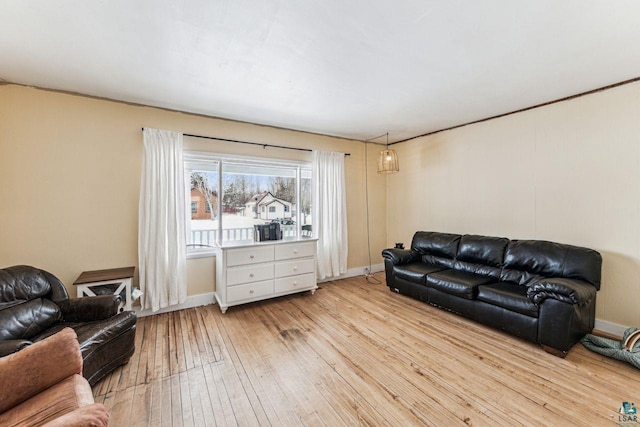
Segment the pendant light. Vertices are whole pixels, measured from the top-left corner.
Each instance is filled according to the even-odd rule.
[[[399,166],[398,157],[396,151],[388,147],[389,143],[388,139],[389,135],[387,131],[386,136],[387,138],[385,150],[381,151],[378,161],[378,167],[377,172],[381,174],[385,174],[394,173],[399,171]]]

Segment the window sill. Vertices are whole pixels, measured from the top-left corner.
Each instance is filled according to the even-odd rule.
[[[187,259],[193,259],[202,258],[215,257],[216,255],[215,249],[211,248],[207,248],[207,249],[187,251]]]

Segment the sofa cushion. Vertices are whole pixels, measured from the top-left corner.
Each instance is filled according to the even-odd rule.
[[[546,241],[522,240],[513,240],[508,245],[506,250],[502,280],[528,284],[536,280],[540,277],[559,277],[582,280],[592,284],[598,289],[600,288],[602,256],[592,249]]]
[[[513,283],[507,282],[493,283],[495,284],[482,285],[478,287],[477,299],[490,304],[496,305],[509,310],[533,317],[538,317],[538,308],[527,296],[527,287]]]
[[[474,299],[477,294],[477,286],[495,281],[493,277],[479,275],[463,271],[451,270],[444,270],[446,271],[437,272],[429,274],[426,280],[427,286],[430,286],[440,291],[468,299]]]
[[[81,375],[75,374],[42,391],[28,400],[14,407],[0,415],[0,425],[7,426],[39,426],[55,420],[77,409],[94,403],[91,386]],[[85,424],[79,423],[73,425],[100,425],[98,424]]]
[[[562,277],[562,271],[563,263],[566,253],[566,245],[545,241],[521,240],[514,240],[509,243],[506,251],[504,263],[504,267],[508,269],[520,270],[551,277]]]
[[[408,264],[393,266],[393,271],[396,277],[412,282],[424,285],[425,283],[425,278],[428,274],[443,270],[443,267],[438,266],[421,262],[416,262]]]
[[[18,300],[22,300],[26,301],[45,296],[51,292],[51,286],[40,270],[25,266],[15,266],[0,270],[0,302],[9,302]]]
[[[420,231],[415,233],[412,242],[411,248],[422,254],[428,254],[453,259],[456,255],[461,236],[456,234],[451,234],[445,233]]]
[[[56,323],[61,320],[61,312],[59,307],[54,303],[47,299],[40,298],[29,301],[0,310],[0,340],[28,339],[35,336]]]
[[[554,242],[527,240],[513,240],[508,244],[505,255],[504,267],[500,277],[501,281],[512,282],[522,285],[527,285],[538,282],[542,277],[562,277],[563,263],[566,252],[566,245],[562,245]]]
[[[518,241],[514,240],[509,243],[505,255],[504,267],[500,277],[502,281],[514,282],[525,285],[529,285],[547,277],[556,277],[582,280],[594,285],[598,290],[600,285],[600,275],[602,258],[599,253],[591,249],[545,241],[522,240]]]
[[[461,238],[457,255],[457,260],[475,264],[482,264],[494,267],[502,267],[504,252],[509,240],[505,238],[481,236],[475,235],[465,235]]]
[[[73,375],[82,373],[82,360],[75,332],[69,328],[52,337],[39,343],[31,345],[15,353],[0,359],[0,371],[2,380],[3,394],[0,404],[0,413],[16,406],[64,379]]]
[[[502,268],[494,267],[482,264],[478,264],[461,261],[456,260],[451,268],[455,270],[462,271],[482,276],[492,277],[494,282],[499,282],[502,271]]]

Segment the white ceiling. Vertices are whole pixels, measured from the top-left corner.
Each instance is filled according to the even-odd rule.
[[[502,0],[139,0],[1,0],[0,5],[0,78],[9,81],[208,115],[356,139],[366,139],[388,132],[393,142],[440,129],[528,107],[640,76],[640,0],[546,0],[524,1]]]

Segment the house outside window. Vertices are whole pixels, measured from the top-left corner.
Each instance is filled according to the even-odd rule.
[[[209,173],[201,171],[196,171],[189,179],[189,183],[191,187],[190,193],[191,199],[191,220],[197,220],[212,219],[212,206],[214,206],[214,213],[218,198],[216,189],[210,188],[211,184],[210,181],[217,182],[217,178]]]
[[[285,238],[296,237],[311,237],[311,186],[311,164],[306,162],[297,162],[282,160],[220,155],[200,152],[185,152],[185,184],[191,187],[191,205],[192,215],[188,222],[187,245],[189,254],[201,252],[207,255],[213,251],[207,248],[215,246],[218,242],[233,241],[248,241],[253,239],[253,225],[279,222]],[[202,215],[197,211],[199,207],[202,211]]]

